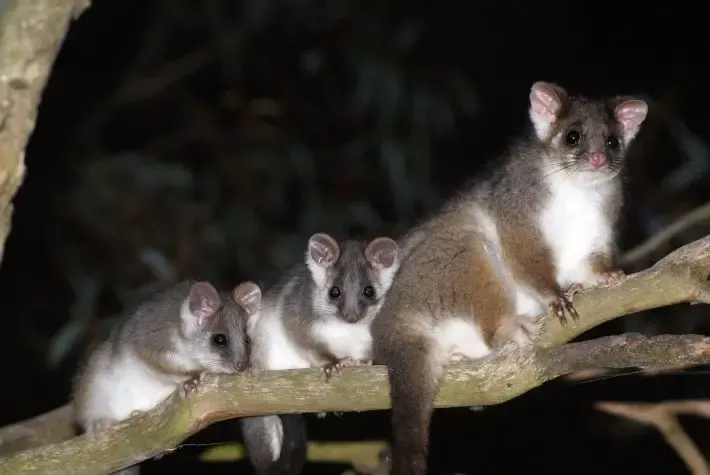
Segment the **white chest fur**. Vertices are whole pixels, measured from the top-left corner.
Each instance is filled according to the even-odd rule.
[[[253,363],[262,369],[274,370],[307,368],[330,363],[319,355],[315,348],[301,348],[287,333],[281,320],[288,317],[281,314],[278,308],[264,310],[250,335],[253,341]],[[319,344],[324,346],[337,358],[350,358],[358,360],[364,360],[371,359],[372,340],[369,322],[365,323],[350,324],[335,320],[328,319],[311,324],[312,338]]]
[[[263,309],[257,322],[250,331],[250,337],[252,341],[252,364],[260,369],[273,370],[298,369],[307,368],[312,365],[307,351],[298,347],[293,340],[287,333],[282,322],[283,316],[278,306],[268,306]]]
[[[314,339],[324,346],[337,358],[350,358],[354,360],[370,360],[372,355],[372,338],[370,330],[370,325],[371,319],[365,319],[357,323],[352,324],[333,318],[314,323],[312,328]]]
[[[577,182],[573,179],[557,179],[550,184],[552,193],[539,218],[543,236],[551,251],[557,270],[557,280],[561,287],[565,288],[576,282],[586,285],[594,284],[594,277],[589,262],[590,255],[606,251],[611,244],[612,232],[611,223],[605,210],[606,202],[612,191],[611,184],[604,184],[593,186]]]
[[[111,419],[118,421],[128,418],[133,411],[146,411],[152,409],[177,389],[179,383],[172,378],[164,377],[148,366],[131,350],[125,350],[114,360],[110,360],[104,355],[105,359],[97,364],[96,377],[91,387],[88,406],[86,410],[90,418],[94,417]]]

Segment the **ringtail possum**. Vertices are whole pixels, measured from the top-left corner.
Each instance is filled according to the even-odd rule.
[[[267,370],[323,367],[327,381],[346,364],[370,363],[372,356],[370,327],[384,301],[399,261],[397,243],[390,238],[378,237],[369,242],[350,240],[339,243],[328,234],[319,233],[311,236],[308,243],[304,261],[293,267],[280,282],[266,292],[260,314],[248,331],[252,343],[251,358],[253,368]],[[252,465],[259,474],[299,474],[305,461],[307,440],[303,415],[294,414],[244,418],[242,422],[242,433]]]
[[[570,300],[573,294],[585,287],[620,281],[624,274],[613,266],[615,225],[622,201],[621,186],[626,154],[647,115],[647,103],[631,97],[615,97],[595,100],[572,94],[554,83],[538,82],[532,85],[529,97],[530,131],[513,142],[497,165],[464,192],[446,202],[438,212],[408,233],[399,245],[406,252],[380,313],[372,324],[374,363],[388,366],[392,407],[392,475],[419,475],[426,474],[430,421],[444,366],[453,359],[482,357],[509,340],[522,345],[531,344],[536,318],[551,307],[562,323],[578,315]]]

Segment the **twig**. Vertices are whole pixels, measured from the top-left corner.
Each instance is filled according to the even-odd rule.
[[[710,203],[706,203],[682,216],[677,219],[661,231],[630,250],[624,253],[620,259],[620,265],[625,266],[638,262],[647,257],[669,241],[678,234],[703,222],[710,221]]]
[[[607,368],[595,368],[566,375],[564,379],[571,381],[593,381],[597,379],[606,379],[607,377],[624,376],[632,374],[646,376],[656,376],[662,374],[671,374],[681,372],[696,365],[686,364],[682,364],[667,366],[652,366],[640,368],[630,373],[618,373],[611,369]]]
[[[710,466],[700,450],[683,428],[678,419],[678,415],[695,415],[710,419],[710,401],[669,401],[657,404],[601,402],[594,404],[596,408],[607,413],[626,418],[642,424],[653,426],[661,433],[666,441],[678,454],[693,475],[710,475]]]
[[[502,403],[564,374],[596,367],[616,368],[710,363],[710,338],[690,335],[647,338],[634,333],[569,344],[564,344],[589,329],[613,318],[641,310],[683,302],[708,301],[708,275],[710,271],[710,235],[673,252],[649,269],[630,276],[623,283],[604,288],[593,288],[575,296],[575,305],[581,317],[579,323],[562,327],[553,315],[544,315],[537,348],[518,348],[510,345],[484,359],[451,365],[444,376],[436,407],[481,406]],[[172,449],[187,437],[220,420],[253,415],[331,411],[362,411],[389,408],[389,395],[386,370],[381,366],[346,368],[340,377],[326,384],[319,369],[264,372],[256,376],[209,376],[200,390],[181,402],[171,398],[152,411],[120,424],[103,439],[92,441],[83,436],[33,449],[0,460],[0,474],[46,473],[61,474],[80,473],[89,475],[115,471]]]

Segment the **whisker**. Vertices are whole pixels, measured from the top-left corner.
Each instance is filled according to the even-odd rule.
[[[554,169],[548,173],[547,173],[543,176],[546,178],[554,174],[555,173],[561,172],[577,166],[577,163],[570,163],[572,164],[567,164],[557,167],[559,168]]]

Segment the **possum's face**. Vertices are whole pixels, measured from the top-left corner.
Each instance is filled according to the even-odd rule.
[[[327,234],[315,234],[310,240],[306,260],[315,286],[313,295],[314,307],[321,315],[353,324],[364,320],[369,321],[377,314],[388,291],[397,268],[398,262],[397,258],[398,250],[397,244],[389,238],[377,238],[367,245],[359,241],[345,241],[341,247]]]
[[[643,101],[631,98],[617,98],[605,100],[591,100],[586,98],[569,96],[562,88],[553,84],[543,83],[536,83],[531,90],[531,99],[530,118],[533,123],[537,137],[545,146],[545,171],[547,176],[566,180],[580,178],[590,183],[607,181],[615,177],[624,169],[626,153],[647,115],[647,104]]]
[[[257,316],[261,302],[261,293],[259,287],[249,281],[236,287],[231,294],[224,294],[220,296],[212,286],[206,283],[194,283],[187,301],[183,308],[183,319],[192,319],[196,325],[191,326],[191,335],[186,338],[191,342],[192,354],[202,371],[213,373],[234,373],[246,370],[249,365],[249,340],[247,334],[248,321]]]

